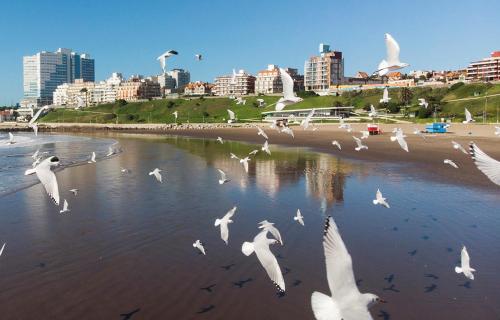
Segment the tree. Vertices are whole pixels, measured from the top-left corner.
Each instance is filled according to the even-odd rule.
[[[401,90],[400,94],[401,96],[401,100],[405,106],[409,105],[413,96],[413,95],[412,91],[408,88],[407,87],[403,87]]]

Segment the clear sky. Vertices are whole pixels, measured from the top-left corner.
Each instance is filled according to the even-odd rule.
[[[75,51],[89,53],[96,61],[96,80],[103,80],[115,71],[128,76],[132,74],[152,75],[161,72],[156,57],[167,49],[176,49],[180,55],[170,60],[169,66],[189,69],[192,80],[213,81],[214,76],[230,73],[233,67],[254,73],[270,64],[303,69],[304,62],[309,56],[317,53],[319,43],[323,42],[344,53],[346,75],[353,75],[357,70],[373,71],[385,54],[383,36],[385,32],[391,33],[401,46],[401,60],[412,65],[406,69],[453,69],[465,67],[470,61],[487,57],[492,50],[500,50],[500,0],[451,0],[375,1],[321,0],[317,1],[265,0],[239,1],[235,0],[147,1],[112,0],[60,1],[19,0],[2,2],[0,14],[0,105],[18,102],[23,97],[22,57],[44,50],[53,52],[59,47],[71,48]],[[201,63],[194,60],[195,53],[203,53],[204,59]]]

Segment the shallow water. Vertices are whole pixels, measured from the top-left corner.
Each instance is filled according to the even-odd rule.
[[[328,293],[321,240],[324,217],[332,215],[351,254],[360,290],[377,294],[389,302],[371,309],[374,319],[498,319],[500,315],[500,277],[496,271],[500,262],[500,193],[427,181],[416,175],[406,175],[403,166],[348,161],[298,148],[283,148],[272,146],[272,156],[261,154],[251,161],[248,175],[237,161],[229,159],[229,152],[243,155],[258,147],[229,141],[222,145],[214,141],[158,136],[115,135],[89,139],[105,150],[107,141],[117,140],[124,151],[117,156],[90,164],[68,168],[57,173],[62,197],[69,200],[71,213],[62,216],[38,185],[0,197],[0,242],[8,242],[0,261],[0,308],[3,319],[125,319],[156,319],[313,319],[309,298],[313,290]],[[258,231],[256,223],[265,219],[275,222],[283,237],[284,245],[272,247],[285,274],[287,296],[278,297],[273,286],[254,255],[246,258],[240,251],[242,242],[252,240]],[[468,282],[453,270],[459,260],[461,245],[467,245],[473,267],[477,269],[476,280]],[[229,246],[225,245],[213,223],[235,205],[239,207],[230,227]],[[391,205],[391,209],[374,206],[371,202],[379,187]],[[160,184],[146,174],[156,167],[163,170],[164,183]],[[191,245],[198,238],[206,244],[207,256],[199,255]],[[219,186],[217,167],[226,171],[231,182]],[[304,228],[292,220],[297,208],[301,209],[305,222]],[[66,190],[79,187],[80,193],[75,197]],[[121,174],[120,167],[132,170],[129,174]],[[211,292],[199,288],[214,285]],[[85,142],[73,142],[73,147]]]

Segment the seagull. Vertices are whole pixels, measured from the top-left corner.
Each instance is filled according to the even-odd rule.
[[[27,125],[32,128],[36,137],[38,134],[38,124],[36,123],[34,123],[30,125]]]
[[[230,219],[234,216],[236,209],[238,208],[235,206],[225,214],[223,218],[219,219],[216,219],[214,224],[216,227],[220,225],[221,238],[226,244],[227,246],[228,242],[229,232],[228,228],[228,224],[233,222],[234,221]]]
[[[236,100],[236,104],[239,105],[246,105],[246,99],[244,99],[241,97],[237,97]]]
[[[271,152],[269,148],[268,141],[266,140],[264,144],[261,149],[261,150],[265,152],[269,155],[271,155]]]
[[[10,132],[8,133],[9,137],[9,141],[5,144],[11,145],[16,143],[14,139],[14,137],[12,133]]]
[[[267,135],[263,129],[259,127],[257,127],[258,131],[258,133],[257,134],[263,137],[267,140],[268,140],[268,136]]]
[[[149,172],[149,176],[154,175],[154,176],[158,182],[162,183],[162,177],[160,173],[163,170],[161,170],[157,168],[156,168],[151,172]]]
[[[373,204],[376,205],[378,204],[383,206],[387,208],[390,208],[389,204],[387,203],[386,198],[384,198],[380,190],[381,189],[377,189],[376,195],[376,199],[373,200]]]
[[[386,87],[385,86],[383,93],[383,95],[382,100],[381,98],[379,102],[382,103],[389,103],[389,100],[391,100],[391,98],[389,98],[388,88]]]
[[[84,99],[80,96],[76,96],[77,103],[77,107],[74,109],[77,110],[81,109],[85,106],[85,102]]]
[[[348,133],[352,131],[351,125],[349,124],[344,123],[344,119],[342,118],[340,118],[339,123],[340,123],[339,128],[342,129],[346,129]]]
[[[251,155],[255,156],[259,151],[258,149],[257,149],[253,150],[248,154]]]
[[[38,178],[44,187],[49,197],[53,200],[56,205],[59,205],[60,198],[59,197],[59,192],[57,180],[55,174],[49,168],[59,165],[59,159],[55,156],[50,156],[44,160],[34,168],[26,170],[25,175],[36,174]]]
[[[453,167],[455,168],[459,168],[458,167],[455,162],[449,159],[445,159],[443,162],[446,164],[448,164]]]
[[[40,152],[40,148],[39,150],[38,148],[32,156],[31,155],[32,159],[36,160],[37,159]]]
[[[458,143],[454,141],[451,141],[452,144],[454,149],[462,151],[464,154],[468,154],[466,150]]]
[[[0,257],[3,253],[4,249],[6,245],[6,244],[5,242],[2,246],[2,248],[0,250]]]
[[[241,159],[234,154],[235,153],[230,153],[230,159],[235,159],[239,160]]]
[[[235,119],[235,114],[232,110],[228,109],[227,110],[229,117],[228,123],[230,123],[235,122],[236,118]]]
[[[300,125],[305,131],[308,128],[313,116],[314,116],[315,110],[316,109],[312,109],[309,113],[304,120],[302,120]]]
[[[401,69],[405,67],[409,66],[409,64],[400,62],[399,57],[400,49],[399,45],[396,41],[390,34],[386,33],[385,36],[385,41],[387,52],[387,57],[380,62],[378,66],[378,70],[375,72],[381,77],[385,75],[390,71]]]
[[[96,156],[95,152],[92,152],[90,160],[89,159],[88,163],[96,163]]]
[[[427,109],[428,105],[429,105],[427,101],[423,98],[419,98],[418,100],[419,102],[419,106],[423,107]]]
[[[121,170],[121,173],[125,174],[126,173],[130,173],[130,170],[125,168],[121,168],[120,172]]]
[[[113,146],[109,146],[108,152],[106,156],[108,157],[113,155],[115,154],[115,150],[111,147]]]
[[[413,134],[421,136],[424,140],[425,139],[427,138],[423,135],[422,131],[417,128],[415,128],[413,132]]]
[[[223,137],[218,136],[216,140],[217,141],[221,143],[219,144],[223,144],[224,142],[222,138]]]
[[[359,138],[362,139],[367,139],[369,136],[369,132],[367,131],[361,131],[359,132],[363,135]]]
[[[73,189],[68,190],[75,195],[73,196],[77,196],[79,190],[75,188]]]
[[[367,309],[379,302],[385,302],[375,295],[370,293],[361,294],[358,289],[353,272],[352,259],[339,233],[337,226],[332,218],[328,217],[326,220],[323,239],[323,243],[325,258],[328,284],[332,297],[319,292],[313,292],[311,299],[312,308],[316,319],[321,320],[369,320],[373,319]]]
[[[233,67],[232,73],[231,84],[235,85],[237,81],[236,80],[237,74],[234,68]]]
[[[28,124],[31,125],[32,125],[37,121],[40,116],[42,112],[49,109],[49,106],[47,105],[39,109],[35,115],[31,119]]]
[[[195,57],[196,61],[201,61],[202,59],[202,54],[195,54]]]
[[[231,180],[228,180],[224,171],[220,169],[216,169],[219,171],[220,175],[220,179],[218,181],[220,185],[221,185],[230,181]]]
[[[60,210],[60,213],[65,213],[70,211],[70,209],[68,209],[68,203],[66,199],[64,199],[63,208],[64,209]]]
[[[500,127],[499,126],[495,126],[495,130],[494,134],[498,136],[500,136]]]
[[[459,267],[455,267],[455,272],[458,273],[462,273],[466,276],[465,277],[471,280],[474,280],[474,276],[472,272],[475,272],[476,270],[470,267],[470,259],[469,255],[465,246],[464,246],[461,252],[461,266]]]
[[[293,139],[294,137],[294,133],[290,127],[286,126],[280,131],[283,133],[285,133],[292,136]]]
[[[297,212],[295,217],[294,215],[294,220],[301,224],[303,227],[304,225],[303,217],[300,210],[301,209],[297,209]]]
[[[244,166],[245,171],[248,173],[248,161],[251,159],[248,157],[244,157],[246,158],[240,159],[240,163]]]
[[[35,168],[41,161],[42,157],[37,157],[33,163],[32,162],[32,167]]]
[[[279,111],[283,110],[286,106],[299,102],[303,100],[302,98],[296,96],[293,90],[294,88],[294,82],[292,78],[284,69],[280,68],[280,74],[283,86],[283,97],[280,98],[276,104],[275,111]]]
[[[368,115],[369,117],[374,118],[372,117],[377,117],[378,115],[378,113],[373,105],[374,104],[370,105],[370,111]]]
[[[363,145],[360,139],[354,136],[353,137],[353,138],[355,141],[357,145],[358,146],[354,148],[356,149],[354,150],[359,151],[363,149],[367,149],[369,148],[365,145]]]
[[[269,245],[277,243],[277,240],[267,238],[267,231],[263,229],[253,240],[253,242],[244,242],[242,246],[242,252],[247,256],[251,255],[254,252],[262,265],[266,271],[270,279],[280,292],[285,292],[285,284],[282,273],[276,258],[270,250]]]
[[[178,116],[178,111],[176,111],[171,114],[174,115],[175,119],[176,123],[177,122]]]
[[[202,242],[200,240],[196,240],[194,244],[193,242],[193,247],[197,248],[203,255],[206,255],[205,249]]]
[[[264,221],[259,222],[259,229],[263,229],[265,231],[269,231],[276,240],[278,240],[281,245],[283,245],[283,242],[279,231],[275,226],[274,228],[274,223],[272,223],[266,220],[262,220]]]
[[[478,147],[472,141],[469,146],[471,156],[474,162],[478,169],[482,172],[494,183],[500,186],[500,162],[492,158],[485,153]]]
[[[472,116],[468,109],[466,107],[465,110],[465,114],[466,120],[462,122],[465,124],[468,123],[475,122],[475,121]]]
[[[340,144],[337,140],[333,140],[335,141],[332,141],[332,145],[337,146],[338,149],[341,150],[341,145]]]
[[[168,50],[157,58],[160,62],[161,67],[164,73],[168,72],[167,71],[166,64],[166,60],[171,57],[175,55],[178,55],[178,52],[174,50]]]
[[[404,138],[406,137],[403,133],[402,129],[398,128],[397,128],[395,133],[397,135],[389,137],[392,142],[397,141],[402,149],[406,151],[407,152],[409,152],[407,143],[405,139]]]

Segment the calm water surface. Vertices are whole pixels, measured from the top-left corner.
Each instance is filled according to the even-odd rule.
[[[360,290],[377,294],[389,302],[371,309],[374,319],[500,319],[500,277],[497,271],[500,264],[500,190],[485,190],[435,183],[414,175],[407,176],[403,166],[348,161],[303,149],[272,146],[272,156],[261,154],[251,161],[248,175],[238,161],[229,159],[229,152],[244,155],[259,146],[230,142],[220,145],[216,141],[158,136],[115,135],[111,136],[50,136],[56,141],[41,148],[56,153],[63,163],[85,163],[57,172],[62,199],[68,198],[71,213],[64,215],[50,202],[39,184],[24,188],[12,187],[13,176],[7,166],[23,171],[30,163],[29,157],[39,146],[29,146],[0,150],[0,188],[11,191],[0,194],[0,242],[8,242],[0,261],[0,319],[313,319],[309,298],[314,290],[328,293],[321,240],[324,218],[332,214],[351,255]],[[265,219],[275,222],[283,235],[284,245],[272,247],[285,274],[287,296],[279,297],[255,256],[245,257],[241,252],[241,242],[252,240],[258,231],[256,223]],[[470,281],[452,270],[459,260],[461,245],[467,245],[476,272],[476,280]],[[230,227],[229,246],[225,245],[213,223],[235,205],[239,207]],[[371,204],[377,188],[381,189],[391,205],[391,210]],[[124,152],[104,160],[107,149],[116,139]],[[207,256],[199,255],[191,245],[198,238],[206,244]],[[163,170],[164,184],[159,184],[147,173],[157,167]],[[226,171],[231,182],[219,186],[217,167]],[[90,150],[96,150],[100,159],[97,164],[85,164]],[[304,215],[305,227],[298,225],[292,218],[299,207]],[[81,189],[77,197],[66,191],[72,188]],[[132,170],[129,174],[121,174],[120,167]]]

